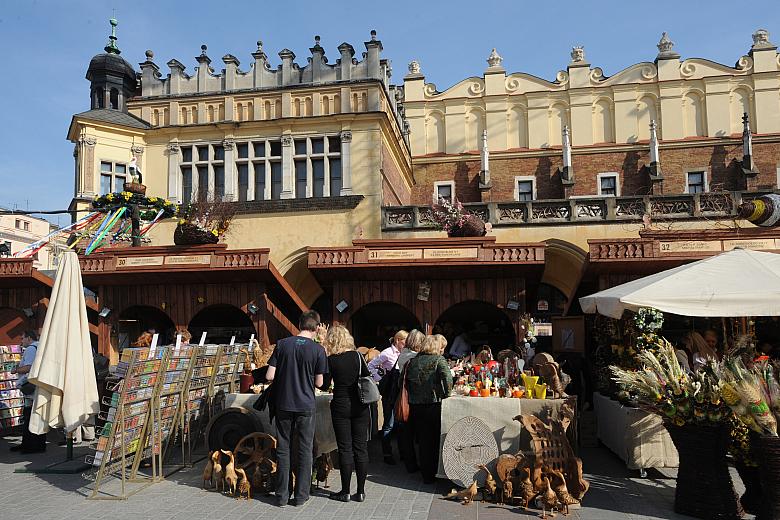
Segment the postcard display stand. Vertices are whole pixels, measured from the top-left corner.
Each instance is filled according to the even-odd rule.
[[[116,384],[112,397],[102,404],[107,422],[102,432],[92,464],[98,468],[93,492],[90,498],[126,498],[150,484],[163,479],[163,460],[172,458],[175,444],[181,445],[181,459],[178,463],[179,467],[191,462],[192,449],[203,435],[208,419],[214,415],[216,402],[224,403],[224,393],[236,391],[242,362],[238,362],[242,345],[222,346],[212,345],[177,347],[172,346],[161,347],[156,352],[147,348],[124,349],[116,374],[124,378]],[[121,492],[116,495],[99,495],[99,488],[109,474],[121,478]],[[151,470],[149,475],[139,472],[140,463],[151,458]],[[141,485],[127,493],[126,481]],[[123,423],[124,435],[120,433]]]
[[[21,424],[24,404],[24,397],[21,390],[17,389],[17,375],[11,373],[18,365],[21,360],[22,347],[18,345],[10,345],[8,346],[0,346],[0,431],[8,431]]]

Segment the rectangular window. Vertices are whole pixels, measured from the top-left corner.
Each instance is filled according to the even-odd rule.
[[[238,159],[247,159],[248,157],[248,144],[244,143],[245,144],[238,144],[237,147],[237,155]]]
[[[312,154],[320,154],[324,153],[324,145],[323,138],[312,138],[311,140],[312,150]]]
[[[329,153],[341,153],[341,142],[339,136],[329,136],[328,139],[328,149]]]
[[[24,231],[30,231],[30,224],[28,221],[24,221],[23,224]]]
[[[324,197],[325,181],[324,159],[317,158],[311,160],[312,168],[313,185],[312,196],[315,197]]]
[[[330,159],[329,163],[330,169],[330,197],[339,197],[342,187],[342,176],[341,159]]]
[[[294,163],[295,168],[296,190],[296,198],[306,198],[307,194],[306,192],[307,182],[307,162],[305,158],[301,160],[295,160]]]
[[[186,204],[192,200],[192,184],[193,180],[192,175],[192,166],[181,166],[182,178],[182,202]]]
[[[254,164],[254,185],[255,189],[254,200],[265,200],[266,177],[266,173],[265,162],[259,162]],[[281,187],[280,190],[281,193]]]
[[[271,162],[271,198],[276,200],[281,198],[282,186],[282,166],[281,162],[275,161],[277,162]]]
[[[214,153],[214,161],[224,161],[224,147],[222,146],[215,146],[213,147]]]
[[[441,201],[444,201],[452,203],[455,197],[455,185],[454,181],[440,181],[434,183],[434,202],[437,203]]]
[[[295,155],[306,155],[307,153],[307,146],[306,139],[296,139],[295,142]]]
[[[100,170],[101,174],[100,179],[100,194],[103,195],[114,192],[118,192],[123,190],[123,186],[126,181],[127,166],[123,163],[115,163],[108,161],[101,161],[100,166]]]
[[[225,176],[224,165],[214,165],[213,169],[214,171],[214,177],[215,197],[219,199],[223,198],[225,194]]]
[[[516,177],[515,180],[516,184],[515,189],[515,200],[522,202],[527,202],[535,200],[536,196],[535,189],[535,179],[532,177]]]
[[[16,219],[15,222],[15,228],[17,229],[21,229],[22,227],[22,222],[20,219]]]
[[[691,171],[687,173],[687,193],[702,193],[706,191],[706,171]]]
[[[198,182],[198,192],[200,196],[205,196],[207,193],[208,195],[209,185],[208,166],[197,166]]]
[[[184,163],[188,163],[192,162],[192,148],[188,146],[186,146],[181,148],[182,154],[182,162]]]
[[[282,153],[281,141],[272,141],[270,144],[270,155],[273,157],[281,157]]]
[[[201,162],[205,162],[209,160],[208,155],[208,146],[198,146],[197,149],[198,157],[198,161]]]
[[[619,190],[618,175],[613,173],[600,173],[598,176],[598,196],[619,196]]]
[[[238,179],[238,200],[243,202],[248,200],[248,193],[249,179],[248,172],[249,165],[246,163],[237,165]]]

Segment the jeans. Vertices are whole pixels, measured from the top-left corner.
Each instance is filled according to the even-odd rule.
[[[46,434],[34,434],[29,431],[29,426],[32,410],[32,406],[25,406],[23,409],[23,420],[24,424],[23,429],[22,443],[21,445],[23,451],[44,451],[46,448]]]
[[[302,503],[309,499],[313,462],[313,443],[315,428],[315,421],[314,410],[307,412],[292,412],[277,410],[275,419],[277,428],[277,472],[276,495],[280,505],[286,504],[290,495],[290,469],[291,448],[296,450],[297,460],[297,465],[294,469],[296,477],[294,495],[297,503]],[[291,447],[291,441],[295,433],[297,437],[297,446]]]
[[[419,446],[419,465],[424,481],[429,482],[434,480],[438,470],[439,458],[439,448],[441,432],[441,402],[428,404],[410,404],[410,412],[409,423]]]
[[[395,425],[394,418],[394,403],[392,403],[388,400],[383,400],[383,417],[382,440],[382,447],[383,455],[388,456],[393,456],[391,441],[391,436]]]
[[[340,474],[341,478],[342,492],[349,493],[353,467],[357,477],[357,493],[364,494],[367,471],[369,461],[368,454],[368,441],[370,421],[370,408],[365,405],[356,406],[348,400],[334,399],[331,403],[331,415],[338,448]]]

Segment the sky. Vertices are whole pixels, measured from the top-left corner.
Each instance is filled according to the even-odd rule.
[[[345,41],[354,45],[358,57],[373,28],[384,45],[383,57],[392,61],[394,83],[402,83],[409,61],[418,60],[427,79],[442,90],[469,76],[482,76],[492,47],[496,47],[508,72],[526,72],[552,81],[557,71],[566,69],[572,45],[583,45],[588,61],[609,76],[637,62],[654,60],[661,32],[667,31],[682,57],[706,58],[731,66],[750,49],[752,33],[761,26],[770,32],[770,40],[780,44],[780,1],[755,0],[745,4],[732,1],[578,1],[474,0],[361,2],[231,0],[220,2],[200,0],[101,0],[0,0],[0,47],[4,72],[0,80],[0,206],[34,210],[66,209],[74,191],[73,145],[65,139],[72,115],[89,109],[89,85],[84,76],[91,57],[102,52],[110,32],[108,20],[113,14],[119,21],[117,32],[122,57],[137,68],[148,48],[154,51],[155,60],[164,75],[168,74],[167,61],[176,57],[192,74],[202,43],[207,45],[213,68],[222,68],[221,56],[231,53],[241,61],[241,69],[247,71],[259,38],[274,67],[280,63],[277,53],[285,47],[294,51],[303,66],[317,34],[331,64],[338,58],[337,46]]]

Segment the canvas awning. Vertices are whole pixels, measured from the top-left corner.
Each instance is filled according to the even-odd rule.
[[[664,271],[602,291],[580,299],[582,310],[587,313],[597,313],[617,319],[627,310],[635,311],[643,307],[655,308],[664,312],[688,316],[715,317],[780,316],[780,254],[739,249],[735,249],[719,255]]]

